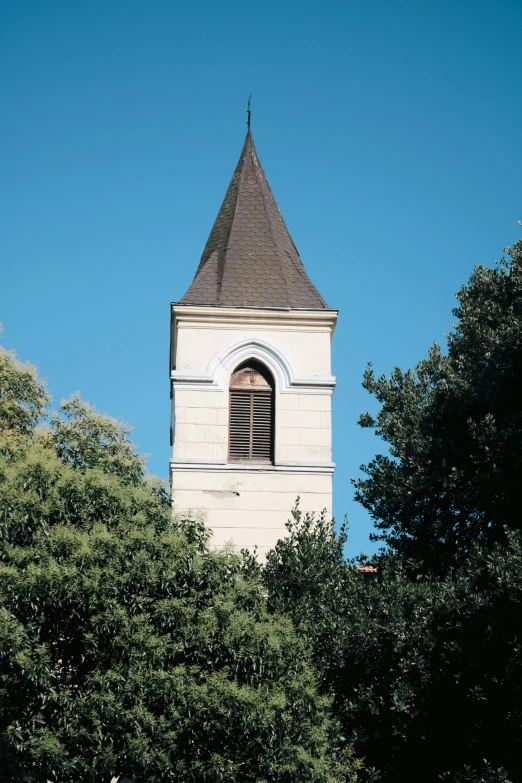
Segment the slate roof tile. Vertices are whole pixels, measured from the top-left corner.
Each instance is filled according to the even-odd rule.
[[[198,305],[302,308],[310,309],[328,309],[328,306],[308,277],[273,195],[256,153],[252,135],[249,128],[240,158],[202,255],[194,280],[180,303]]]

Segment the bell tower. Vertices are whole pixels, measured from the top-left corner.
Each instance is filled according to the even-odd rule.
[[[330,347],[338,312],[330,309],[308,277],[261,167],[249,126],[240,158],[207,242],[191,286],[181,300],[171,305],[171,438],[173,449],[170,470],[173,506],[181,511],[205,511],[214,547],[231,542],[238,548],[257,546],[261,558],[286,532],[285,523],[298,495],[301,499],[301,508],[306,511],[332,510],[331,400],[336,380],[331,374]]]

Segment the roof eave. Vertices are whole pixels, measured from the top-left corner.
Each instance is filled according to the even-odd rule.
[[[227,310],[231,309],[254,310],[275,311],[288,312],[292,311],[303,312],[334,313],[338,314],[339,310],[336,308],[330,308],[320,307],[316,308],[310,307],[304,307],[300,308],[294,307],[267,306],[249,305],[226,305],[204,304],[187,303],[179,302],[171,302],[171,308],[177,307],[194,308],[213,308],[217,310]]]

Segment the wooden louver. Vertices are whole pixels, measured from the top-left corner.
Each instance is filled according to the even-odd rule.
[[[238,368],[232,376],[230,388],[230,421],[229,458],[233,460],[270,462],[273,458],[273,380],[266,368],[256,362],[251,361]]]

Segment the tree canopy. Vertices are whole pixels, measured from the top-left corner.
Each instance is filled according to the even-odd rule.
[[[310,642],[322,692],[329,695],[346,737],[367,764],[366,780],[373,769],[386,783],[482,781],[488,783],[522,779],[522,694],[519,682],[522,629],[522,537],[520,518],[522,459],[522,242],[517,242],[494,269],[478,267],[458,293],[457,323],[448,338],[447,356],[436,345],[414,369],[377,378],[369,366],[363,383],[381,405],[377,415],[363,414],[359,423],[375,430],[389,448],[389,454],[379,454],[365,467],[366,477],[356,482],[356,497],[371,513],[384,548],[373,560],[374,572],[359,572],[355,561],[345,559],[346,527],[337,532],[332,521],[295,512],[286,537],[268,555],[264,576],[270,609],[290,616],[298,633]]]
[[[522,689],[519,676],[522,653],[522,526],[520,522],[522,407],[522,242],[492,270],[479,266],[458,294],[457,323],[448,338],[447,356],[436,345],[414,369],[377,378],[369,366],[363,383],[381,405],[377,416],[362,415],[360,425],[374,429],[390,448],[365,467],[366,477],[356,482],[357,499],[371,512],[384,547],[365,572],[345,555],[347,527],[294,509],[286,537],[278,542],[262,567],[253,555],[210,551],[204,523],[173,517],[167,486],[146,474],[145,463],[129,439],[129,428],[73,396],[53,415],[47,415],[49,398],[34,369],[0,349],[0,769],[6,783],[109,781],[113,775],[135,776],[137,782],[314,783],[522,783]]]
[[[522,307],[522,240],[505,250],[508,254],[493,269],[477,266],[469,281],[457,294],[459,305],[453,312],[458,320],[448,338],[448,353],[444,356],[437,344],[432,347],[428,356],[413,369],[405,372],[396,367],[389,377],[377,377],[369,365],[362,385],[379,401],[380,409],[375,417],[367,413],[360,417],[361,426],[371,428],[389,445],[389,454],[379,454],[364,469],[367,477],[356,481],[356,497],[371,513],[380,538],[395,551],[413,559],[424,568],[442,569],[462,561],[476,542],[488,545],[505,539],[505,528],[520,529],[522,496]]]
[[[36,368],[27,362],[21,364],[13,351],[7,352],[0,345],[0,455],[6,457],[11,455],[20,449],[30,439],[39,420],[44,413],[49,402],[49,398],[45,388],[45,384],[38,378]],[[3,331],[0,324],[0,336]]]
[[[318,693],[307,641],[295,634],[291,619],[269,612],[259,575],[241,555],[209,552],[207,531],[202,524],[173,518],[167,487],[146,475],[144,464],[128,439],[128,428],[73,397],[43,426],[37,426],[48,399],[34,372],[3,351],[0,355],[0,425],[6,446],[0,463],[0,766],[5,783],[110,781],[113,775],[132,774],[139,781],[203,781],[340,783],[353,780],[358,766],[330,714],[330,697]]]
[[[269,553],[263,576],[271,610],[289,615],[298,633],[311,644],[322,693],[332,696],[334,711],[343,728],[344,735],[367,766],[361,780],[383,780],[387,783],[447,782],[461,783],[498,783],[522,780],[522,690],[520,682],[522,623],[522,536],[518,530],[508,534],[506,544],[496,544],[488,551],[476,545],[458,569],[442,577],[420,575],[413,578],[406,561],[392,554],[373,559],[378,572],[360,572],[355,561],[344,558],[345,529],[337,533],[331,520],[304,515],[297,509],[288,527],[289,535]]]

